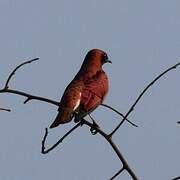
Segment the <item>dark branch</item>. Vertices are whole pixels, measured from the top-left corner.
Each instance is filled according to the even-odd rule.
[[[33,62],[38,60],[40,58],[34,58],[36,59],[32,59],[24,62],[19,65],[12,71],[8,77],[7,82],[6,80],[5,87],[2,89],[0,89],[0,93],[9,93],[23,96],[27,98],[24,102],[24,104],[30,101],[31,100],[37,100],[42,101],[53,104],[57,106],[59,106],[59,102],[54,101],[50,99],[44,98],[39,96],[35,96],[22,91],[15,90],[11,89],[9,89],[8,85],[9,85],[11,78],[12,80],[13,75],[15,75],[16,71],[21,68],[21,67],[25,65]]]
[[[114,176],[109,179],[112,180],[113,180],[125,170],[123,166]]]
[[[106,104],[101,103],[103,104],[100,105],[108,108],[115,112],[123,118],[126,117],[124,115],[112,107]],[[133,126],[138,127],[138,125],[137,125],[126,118],[125,120]]]
[[[46,151],[45,146],[46,139],[48,135],[48,130],[46,127],[45,132],[45,133],[44,137],[42,141],[42,148],[41,152],[42,154],[46,154],[53,150],[55,148],[61,143],[62,143],[63,140],[76,129],[81,125],[81,122],[77,124],[71,129],[61,138],[52,146],[48,149]]]
[[[0,108],[0,112],[1,110],[4,111],[10,112],[12,110],[4,108]]]
[[[180,180],[180,176],[172,179],[170,180]]]
[[[123,119],[117,126],[110,134],[110,136],[114,136],[113,135],[119,128],[124,122],[132,111],[134,110],[134,108],[139,101],[148,89],[159,79],[164,75],[171,70],[176,68],[176,67],[180,65],[180,63],[178,63],[169,68],[159,75],[145,87],[145,88],[140,94],[134,103],[130,108],[128,112],[126,114]]]
[[[94,125],[94,119],[92,124],[84,119],[82,119],[81,122],[80,122],[71,129],[62,137],[52,146],[49,149],[45,150],[45,143],[48,135],[48,131],[47,127],[45,130],[45,134],[44,137],[42,141],[42,149],[41,153],[43,154],[47,154],[48,153],[58,146],[62,141],[76,129],[84,124],[90,127],[90,129],[95,129],[95,131],[104,137],[111,146],[119,158],[123,165],[123,168],[110,179],[117,177],[123,170],[126,170],[129,174],[134,180],[138,180],[138,179],[134,173],[131,169],[116,145],[114,143],[111,137],[107,136],[109,135],[105,133],[105,132],[101,130],[99,126]]]
[[[132,171],[127,162],[116,145],[114,143],[111,137],[112,136],[110,136],[103,131],[101,129],[94,126],[93,123],[91,123],[87,121],[84,119],[83,118],[81,123],[86,125],[90,127],[90,128],[94,128],[97,132],[98,133],[104,137],[111,146],[113,149],[115,153],[116,153],[123,165],[123,167],[129,174],[133,179],[134,180],[138,180],[138,179],[133,171]]]
[[[59,106],[59,102],[53,100],[38,96],[36,96],[26,93],[25,92],[11,89],[0,89],[0,93],[7,93],[16,94],[21,96],[28,97],[26,98],[28,99],[23,102],[26,103],[31,100],[37,100],[45,102],[56,105],[57,106]]]
[[[8,89],[9,88],[8,85],[13,75],[15,75],[15,72],[24,65],[27,64],[28,64],[34,61],[36,61],[40,58],[37,58],[30,60],[22,63],[15,68],[11,73],[8,78],[5,85],[4,89]]]

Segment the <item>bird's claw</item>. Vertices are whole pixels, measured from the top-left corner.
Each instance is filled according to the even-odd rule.
[[[96,135],[97,134],[97,130],[99,127],[99,126],[93,119],[93,127],[90,128],[90,133],[91,131],[92,135]]]

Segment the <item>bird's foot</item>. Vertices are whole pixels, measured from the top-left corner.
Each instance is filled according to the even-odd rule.
[[[81,118],[79,117],[77,112],[74,112],[73,114],[74,118],[74,122],[77,123],[81,121]]]
[[[100,128],[98,124],[93,120],[92,119],[93,123],[93,127],[90,128],[90,133],[91,131],[92,135],[95,135],[99,132],[96,130]]]

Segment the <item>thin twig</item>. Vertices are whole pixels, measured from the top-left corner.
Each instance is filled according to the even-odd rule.
[[[100,105],[110,109],[115,112],[123,118],[125,117],[125,116],[114,108],[106,104],[101,103],[103,104]],[[126,118],[126,121],[129,123],[133,126],[138,127],[138,125],[137,125]]]
[[[4,108],[0,108],[0,112],[1,110],[4,111],[10,112],[12,110]]]
[[[28,102],[30,100],[37,100],[45,102],[56,105],[57,106],[59,106],[59,102],[46,98],[38,96],[35,96],[22,91],[15,90],[11,89],[0,89],[0,93],[7,93],[16,94],[22,96],[27,97],[28,100],[29,98]],[[26,99],[26,101],[23,103],[27,103],[27,101]]]
[[[93,118],[91,114],[88,114],[93,124],[93,126],[97,127],[95,128],[100,128],[99,124],[97,124],[97,123],[94,118]]]
[[[163,72],[159,75],[145,87],[145,88],[140,94],[134,103],[130,108],[128,112],[126,114],[123,119],[117,126],[109,135],[112,136],[113,136],[113,135],[119,128],[123,123],[129,115],[134,109],[134,108],[139,101],[148,89],[159,79],[165,74],[171,70],[176,68],[176,67],[180,65],[180,63],[178,63],[174,65]]]
[[[72,128],[61,138],[52,146],[46,150],[45,147],[46,137],[47,139],[48,134],[48,130],[46,127],[45,132],[45,133],[44,137],[42,141],[42,148],[41,152],[42,154],[46,154],[53,150],[55,148],[61,143],[62,143],[63,140],[76,129],[81,125],[81,122],[77,124]]]
[[[114,176],[109,179],[112,180],[113,180],[120,174],[125,170],[123,166]]]
[[[172,179],[170,180],[180,180],[180,176]]]
[[[24,62],[17,66],[10,74],[5,84],[5,85],[4,89],[8,89],[9,88],[8,85],[13,75],[15,75],[15,72],[21,67],[26,64],[28,64],[34,61],[36,61],[40,58],[34,58],[36,59],[32,59]]]
[[[12,71],[8,77],[4,87],[3,89],[0,89],[0,93],[9,93],[23,96],[27,98],[24,102],[24,104],[31,100],[37,100],[47,102],[53,104],[57,106],[59,106],[59,102],[51,100],[52,99],[48,99],[43,97],[37,96],[32,95],[25,92],[12,89],[8,89],[10,88],[8,86],[11,79],[14,74],[15,76],[16,71],[21,68],[21,67],[25,65],[33,62],[39,60],[39,58],[34,58],[36,59],[32,59],[24,62],[19,65]]]

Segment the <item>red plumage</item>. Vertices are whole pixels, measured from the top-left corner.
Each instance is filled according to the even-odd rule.
[[[98,105],[102,103],[108,91],[109,86],[108,83],[108,79],[106,73],[103,71],[102,66],[105,63],[110,62],[107,55],[104,51],[98,49],[94,49],[90,51],[89,51],[86,56],[84,61],[79,71],[75,77],[67,87],[65,90],[60,102],[59,108],[59,112],[55,120],[50,127],[51,128],[57,127],[60,124],[67,123],[71,121],[75,112],[77,113],[77,117],[75,118],[75,122],[79,121],[80,119],[81,118],[85,116],[89,113],[93,111]]]

